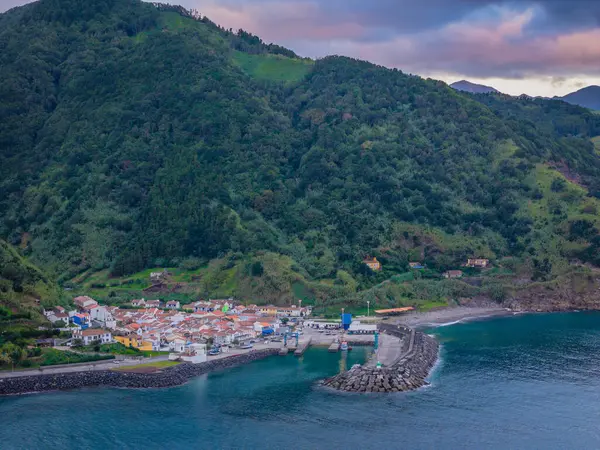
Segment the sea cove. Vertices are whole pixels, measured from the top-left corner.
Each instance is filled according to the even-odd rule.
[[[355,348],[345,360],[341,354],[330,354],[325,349],[311,348],[302,359],[275,356],[243,366],[203,375],[182,386],[163,389],[94,389],[0,398],[0,415],[5,419],[0,431],[1,448],[167,448],[414,448],[597,448],[600,444],[597,423],[600,407],[600,313],[527,314],[429,329],[442,343],[441,359],[430,379],[432,385],[410,393],[375,395],[340,394],[319,388],[315,382],[366,360],[368,348]]]

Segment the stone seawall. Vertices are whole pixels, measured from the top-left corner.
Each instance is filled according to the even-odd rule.
[[[28,376],[0,379],[0,395],[10,395],[58,390],[100,386],[109,387],[134,388],[156,388],[182,385],[192,378],[212,371],[236,366],[277,354],[279,349],[271,349],[252,351],[248,353],[198,364],[182,363],[176,366],[166,368],[159,372],[147,374],[105,370],[47,375]]]
[[[421,332],[412,330],[405,327],[401,330],[384,330],[388,333],[407,336],[410,338],[406,340],[409,346],[405,354],[399,356],[399,360],[389,367],[377,367],[370,365],[356,366],[346,372],[324,380],[321,385],[338,390],[348,392],[397,392],[414,390],[427,384],[426,379],[437,360],[439,345],[435,339]]]

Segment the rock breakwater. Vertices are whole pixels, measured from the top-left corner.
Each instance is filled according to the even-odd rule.
[[[184,384],[192,378],[212,371],[237,366],[278,354],[278,349],[270,349],[253,351],[242,355],[237,355],[221,359],[209,361],[199,364],[182,363],[176,366],[166,368],[160,372],[154,373],[137,373],[106,370],[46,375],[27,376],[4,379],[0,379],[0,395],[10,395],[60,390],[75,389],[100,386],[107,387],[134,388],[154,388],[169,387]]]
[[[438,356],[439,344],[435,339],[421,332],[404,327],[400,329],[386,329],[386,333],[395,334],[403,337],[407,345],[406,353],[399,356],[399,360],[389,367],[378,367],[368,364],[361,366],[356,366],[346,372],[324,380],[322,384],[327,387],[346,392],[399,392],[413,390],[428,384],[425,380],[436,362]]]

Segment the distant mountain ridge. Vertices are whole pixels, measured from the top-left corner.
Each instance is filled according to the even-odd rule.
[[[484,85],[468,82],[470,81],[463,80],[450,84],[450,87],[456,90],[477,94],[488,93],[499,93],[499,91],[492,87]]]
[[[600,86],[593,85],[581,89],[575,92],[566,95],[562,97],[554,97],[555,99],[559,99],[572,104],[584,107],[595,110],[600,110]]]

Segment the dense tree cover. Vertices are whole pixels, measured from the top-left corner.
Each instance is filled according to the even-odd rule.
[[[523,151],[534,152],[538,149],[542,149],[556,161],[566,160],[570,168],[583,176],[593,195],[600,198],[600,168],[598,164],[598,157],[593,145],[588,138],[600,135],[600,124],[599,115],[586,109],[561,101],[555,100],[551,101],[524,96],[514,98],[501,94],[473,95],[472,98],[490,107],[498,116],[503,118],[517,133],[526,139],[517,141]]]
[[[558,162],[592,181],[600,172],[600,161],[588,139],[600,133],[600,117],[560,102],[528,101],[495,96],[474,100],[439,83],[348,58],[330,57],[317,61],[304,80],[291,86],[251,78],[232,62],[233,51],[294,57],[293,53],[246,33],[223,30],[204,17],[171,7],[157,7],[134,0],[43,0],[0,16],[0,235],[15,244],[21,242],[35,260],[69,278],[82,270],[108,268],[117,276],[155,265],[175,265],[188,258],[211,259],[228,253],[266,250],[290,256],[303,274],[315,279],[333,277],[343,268],[368,284],[381,280],[366,271],[360,260],[367,254],[381,254],[389,268],[402,272],[418,243],[396,232],[399,225],[409,223],[464,237],[465,245],[452,254],[429,249],[430,264],[445,271],[468,255],[538,257],[540,271],[547,269],[542,248],[529,245],[536,240],[533,220],[523,205],[541,195],[531,179],[537,163]],[[592,240],[591,229],[575,225],[571,231],[554,227],[548,232]],[[259,265],[251,267],[253,276],[262,276]]]

